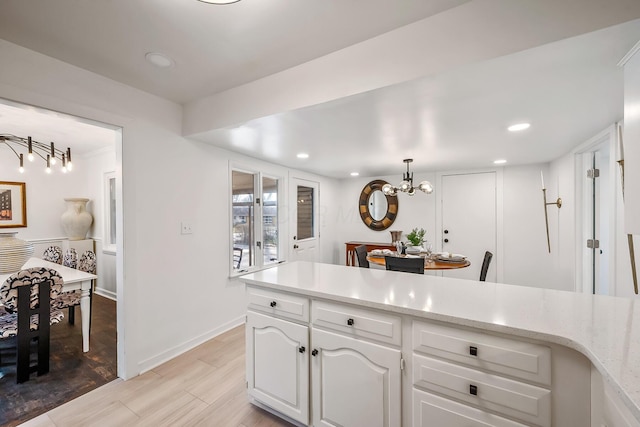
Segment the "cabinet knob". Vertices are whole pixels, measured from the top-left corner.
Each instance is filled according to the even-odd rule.
[[[300,247],[296,244],[294,244],[293,248],[296,249],[298,249]]]
[[[472,384],[469,387],[469,393],[472,395],[477,396],[477,391],[478,393],[477,386]]]
[[[469,349],[469,354],[473,356],[477,356],[478,352],[478,351],[477,347],[474,346],[470,346]]]
[[[301,346],[298,351],[300,352],[298,353],[304,353],[306,350],[307,349],[303,346]]]
[[[276,307],[277,303],[276,301],[271,301],[270,304],[271,307]]]
[[[446,243],[450,242],[448,241],[450,240],[445,238],[444,241]]]
[[[347,325],[352,326],[354,325],[354,319],[350,318],[347,321]]]
[[[446,228],[444,231],[444,234],[448,234],[449,232]]]
[[[316,349],[314,349],[311,354],[315,357],[318,353],[318,350]]]

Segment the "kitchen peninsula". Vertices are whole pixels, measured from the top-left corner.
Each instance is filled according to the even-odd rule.
[[[578,293],[307,262],[294,262],[241,277],[247,285],[247,380],[251,401],[301,425],[425,426],[430,425],[563,426],[638,426],[640,418],[640,309],[638,300],[587,295]]]

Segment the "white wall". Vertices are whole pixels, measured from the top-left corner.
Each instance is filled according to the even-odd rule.
[[[539,171],[544,170],[548,197],[557,197],[557,174],[551,173],[547,163],[523,166],[503,167],[503,253],[495,254],[496,258],[501,257],[502,262],[496,264],[502,267],[503,283],[568,290],[573,290],[572,263],[567,267],[564,262],[557,262],[558,257],[566,257],[568,248],[565,243],[569,237],[558,231],[557,222],[560,214],[557,208],[549,206],[549,213],[552,253],[547,252],[542,192]],[[388,231],[372,231],[365,226],[358,213],[358,197],[363,187],[372,179],[382,179],[395,184],[402,178],[398,175],[378,177],[363,177],[341,180],[341,196],[335,200],[341,205],[337,208],[336,221],[339,239],[335,243],[340,256],[339,263],[345,264],[345,242],[352,240],[391,243],[391,237]],[[404,235],[415,227],[425,227],[427,239],[434,243],[434,249],[439,249],[441,234],[436,228],[436,209],[439,190],[436,185],[433,194],[427,195],[419,192],[412,197],[405,194],[399,194],[399,212],[396,220],[389,230],[402,230]],[[562,219],[569,221],[562,229],[573,229],[571,214],[571,195],[568,195],[569,208],[563,211]],[[414,173],[414,181],[428,180],[435,184],[436,173]]]
[[[6,147],[0,145],[0,180],[5,181],[24,182],[26,187],[27,221],[27,228],[21,228],[1,229],[5,231],[18,231],[18,237],[26,240],[41,239],[58,239],[65,236],[61,223],[61,214],[66,211],[65,197],[79,197],[84,196],[87,168],[78,160],[78,164],[74,171],[65,174],[55,171],[47,175],[44,170],[46,165],[40,158],[36,158],[33,163],[29,162],[25,163],[25,172],[21,174],[18,170],[18,160],[13,153]],[[93,214],[91,206],[87,209]]]
[[[431,242],[435,242],[436,238],[435,221],[435,201],[438,196],[437,187],[432,194],[428,195],[419,191],[413,196],[398,194],[398,214],[395,221],[386,231],[375,231],[368,228],[363,222],[360,216],[358,203],[361,191],[369,182],[375,179],[382,179],[395,185],[400,183],[403,169],[399,164],[399,174],[390,176],[362,177],[341,180],[339,196],[335,200],[337,204],[334,220],[338,231],[339,239],[336,243],[336,250],[339,254],[338,263],[345,265],[345,242],[350,241],[360,241],[386,243],[391,243],[391,230],[402,230],[405,242],[406,236],[413,228],[424,228],[426,232],[425,238]],[[420,182],[426,180],[435,183],[435,174],[420,173],[414,172],[414,182]]]
[[[80,116],[122,127],[122,147],[116,147],[116,174],[122,186],[123,235],[118,248],[119,277],[118,304],[119,375],[127,379],[245,320],[244,285],[228,279],[230,225],[228,161],[239,156],[204,144],[190,141],[181,136],[181,106],[1,40],[0,55],[5,63],[0,72],[0,97]],[[318,177],[321,187],[321,200],[331,201],[338,186],[330,180]],[[194,234],[180,235],[180,222],[185,220],[193,224]],[[332,239],[331,220],[325,220],[321,225],[321,236]],[[321,247],[323,260],[333,262],[333,244]],[[336,214],[330,206],[320,205],[323,218],[331,218]]]

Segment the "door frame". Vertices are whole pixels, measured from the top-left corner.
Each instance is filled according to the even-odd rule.
[[[288,210],[289,219],[288,252],[288,260],[292,261],[297,259],[294,255],[295,251],[293,247],[297,241],[292,238],[298,234],[296,229],[297,223],[297,184],[301,181],[309,183],[309,187],[313,187],[316,191],[316,196],[314,199],[313,213],[314,217],[314,233],[317,242],[316,249],[316,260],[319,262],[322,258],[321,247],[322,249],[320,230],[320,217],[319,213],[321,198],[321,186],[319,181],[314,176],[299,172],[294,173],[290,172],[288,181],[289,187],[289,200],[290,206]]]
[[[496,173],[496,252],[493,257],[492,262],[495,267],[496,273],[496,283],[504,283],[504,254],[504,232],[503,183],[504,167],[494,167],[496,168],[466,169],[440,172],[436,172],[436,183],[434,193],[436,197],[435,208],[435,222],[436,244],[433,250],[442,251],[441,243],[443,238],[442,227],[443,220],[442,215],[442,177],[452,175],[463,175],[483,173]],[[441,271],[438,275],[442,275]]]
[[[620,202],[618,192],[619,179],[616,148],[617,144],[617,129],[618,123],[614,123],[580,145],[572,151],[574,157],[575,203],[575,281],[574,288],[575,292],[592,293],[591,283],[585,283],[585,278],[591,275],[589,256],[584,238],[587,214],[585,212],[586,181],[584,177],[584,155],[593,152],[596,147],[608,143],[609,161],[609,190],[610,195],[609,218],[614,219],[609,221],[609,248],[607,253],[609,268],[609,295],[616,295],[616,259],[617,237],[616,228],[618,211],[617,207]]]

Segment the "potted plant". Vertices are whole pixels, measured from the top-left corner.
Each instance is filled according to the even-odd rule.
[[[419,228],[415,228],[410,232],[406,236],[411,246],[415,248],[414,250],[420,251],[422,245],[425,240],[424,237],[426,232],[423,228],[417,229]]]

